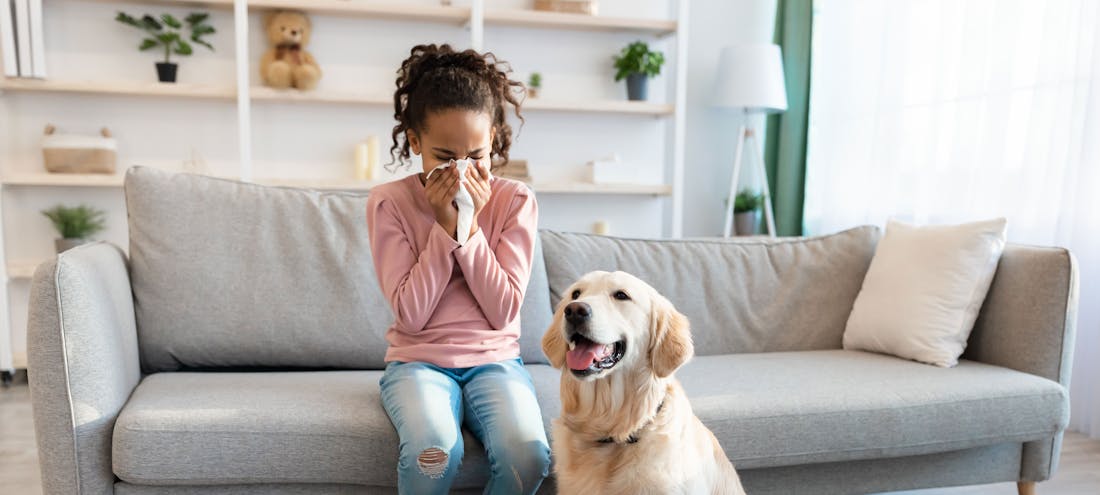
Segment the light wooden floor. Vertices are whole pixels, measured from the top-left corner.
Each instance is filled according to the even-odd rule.
[[[0,389],[0,495],[41,495],[41,484],[38,466],[29,394],[24,374],[20,374],[12,388]],[[1037,492],[1041,495],[1100,495],[1100,440],[1090,440],[1081,435],[1072,433],[1066,435],[1060,467],[1053,480],[1039,484]],[[1000,484],[958,488],[897,492],[891,495],[1016,495],[1015,483]]]

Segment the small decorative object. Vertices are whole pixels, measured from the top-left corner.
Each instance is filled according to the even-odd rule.
[[[116,21],[141,29],[148,35],[139,46],[140,51],[145,51],[162,46],[164,53],[164,61],[156,64],[159,82],[176,82],[177,64],[169,61],[172,53],[182,56],[190,56],[194,52],[190,43],[181,37],[181,31],[185,22],[190,32],[189,41],[204,46],[213,51],[213,46],[201,38],[216,32],[214,27],[206,23],[209,13],[192,13],[186,17],[183,23],[170,14],[163,14],[159,20],[147,14],[138,19],[123,12],[117,12]]]
[[[614,66],[616,70],[615,81],[617,82],[625,78],[627,82],[628,99],[632,101],[647,100],[647,87],[648,79],[658,75],[665,61],[664,54],[658,51],[651,51],[646,43],[641,41],[636,41],[621,50],[621,54],[614,56]]]
[[[527,90],[527,94],[532,98],[537,98],[541,87],[541,74],[538,72],[533,72],[530,76],[528,81]]]
[[[373,135],[368,137],[365,141],[357,144],[355,150],[355,179],[361,181],[369,181],[374,179],[374,175],[379,161],[379,144],[378,137]]]
[[[527,183],[531,182],[531,176],[529,175],[528,164],[527,160],[511,159],[505,164],[501,166],[499,160],[494,163],[495,169],[493,173],[494,176],[516,180]]]
[[[50,209],[41,212],[50,219],[61,237],[55,240],[55,247],[58,253],[87,242],[91,236],[100,232],[105,228],[105,211],[85,205],[70,207],[58,205]]]
[[[607,221],[601,220],[593,223],[593,233],[600,235],[608,235],[610,231],[609,224]]]
[[[636,183],[636,170],[623,164],[620,157],[617,153],[613,153],[612,155],[599,159],[588,162],[591,182],[597,184],[627,184]]]
[[[114,174],[116,166],[116,155],[117,143],[107,128],[100,129],[101,136],[88,136],[72,134],[57,134],[54,125],[47,125],[42,142],[44,164],[47,171],[53,173],[91,173]]]
[[[598,4],[597,0],[535,0],[534,5],[534,9],[540,11],[546,11],[595,15],[597,14]]]
[[[311,25],[309,18],[303,12],[293,11],[276,11],[266,16],[265,27],[270,47],[260,60],[260,69],[263,82],[268,86],[279,89],[294,88],[301,90],[310,90],[316,87],[322,75],[321,69],[312,55],[305,48],[310,41]]]
[[[210,170],[204,158],[192,147],[190,159],[182,161],[181,170],[184,172],[193,174],[208,175],[210,174]]]
[[[757,230],[758,211],[763,203],[763,195],[754,193],[748,189],[744,189],[736,195],[734,202],[735,222],[735,231],[738,236],[747,236],[755,234]]]

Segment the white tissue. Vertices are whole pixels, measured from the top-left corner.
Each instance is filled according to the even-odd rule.
[[[457,243],[461,246],[465,244],[469,237],[471,227],[473,222],[474,210],[474,205],[472,197],[466,188],[465,184],[467,180],[465,173],[468,167],[472,164],[484,168],[480,161],[476,161],[468,159],[452,160],[451,161],[441,165],[430,171],[425,179],[431,178],[429,177],[438,170],[443,170],[453,165],[457,167],[459,174],[459,186],[455,196],[455,202],[458,208],[458,213],[456,239]],[[491,172],[488,176],[492,179]]]

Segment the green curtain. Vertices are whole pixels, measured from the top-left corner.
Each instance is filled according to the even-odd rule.
[[[777,0],[777,8],[773,42],[781,46],[788,102],[788,108],[785,112],[768,116],[766,127],[765,161],[774,210],[777,234],[783,236],[795,236],[803,234],[803,207],[804,201],[811,57],[813,0]]]

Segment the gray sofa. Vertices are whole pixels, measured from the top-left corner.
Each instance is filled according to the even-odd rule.
[[[365,223],[365,193],[326,192],[262,186],[138,167],[128,170],[125,184],[130,240],[129,258],[117,246],[101,242],[77,247],[38,267],[33,278],[29,335],[30,383],[44,488],[47,494],[333,494],[394,492],[398,438],[378,399],[390,313],[374,276]],[[623,269],[649,281],[691,318],[697,356],[678,373],[700,418],[714,431],[751,494],[847,494],[1049,478],[1055,469],[1069,409],[1067,392],[1077,293],[1075,260],[1065,249],[1008,245],[961,364],[949,370],[875,354],[841,350],[842,331],[879,237],[877,227],[861,227],[830,235],[776,240],[643,240],[543,231],[522,313],[522,355],[532,373],[546,423],[559,412],[558,371],[547,366],[538,344],[562,289],[591,269]],[[488,476],[482,446],[467,435],[467,451],[455,489],[476,494]],[[541,492],[554,491],[552,478]]]

